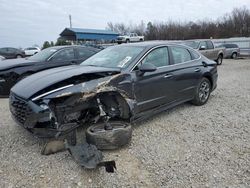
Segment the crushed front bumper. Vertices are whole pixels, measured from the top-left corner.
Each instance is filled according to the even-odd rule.
[[[31,101],[27,101],[18,96],[13,93],[10,94],[9,102],[9,106],[12,117],[15,121],[15,122],[23,127],[28,130],[35,135],[39,137],[48,137],[46,138],[55,137],[59,135],[59,134],[63,134],[70,131],[71,130],[77,125],[73,124],[67,124],[67,126],[62,126],[59,128],[55,126],[51,119],[52,115],[52,113],[50,109],[49,108],[45,109],[35,103]]]
[[[9,92],[11,87],[13,84],[8,82],[4,79],[0,77],[0,97],[8,97],[9,96]]]

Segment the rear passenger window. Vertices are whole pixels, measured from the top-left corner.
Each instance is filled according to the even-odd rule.
[[[169,65],[169,60],[168,51],[167,47],[160,47],[162,48],[158,48],[149,53],[142,62],[143,63],[149,63],[155,65],[156,67],[160,67],[164,66]]]
[[[192,60],[191,55],[187,49],[179,47],[171,47],[172,57],[173,55],[174,64],[177,64],[185,62]]]
[[[191,53],[192,59],[196,59],[200,58],[200,56],[197,52],[190,50],[188,51]]]
[[[68,49],[64,49],[55,54],[52,58],[52,61],[69,61],[74,59],[74,52],[73,48],[66,48]]]
[[[86,58],[87,58],[93,55],[94,54],[96,53],[92,51],[85,48],[78,48],[78,51],[79,59]]]

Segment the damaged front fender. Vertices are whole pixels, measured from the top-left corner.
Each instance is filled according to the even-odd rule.
[[[130,112],[133,114],[134,107],[136,103],[136,101],[133,95],[132,86],[131,76],[128,74],[129,75],[123,74],[118,74],[110,76],[92,80],[68,87],[62,90],[58,91],[55,92],[43,97],[43,99],[55,99],[74,96],[75,102],[77,104],[82,103],[86,101],[88,101],[92,98],[99,96],[104,93],[115,93],[120,95],[127,103],[130,109]]]

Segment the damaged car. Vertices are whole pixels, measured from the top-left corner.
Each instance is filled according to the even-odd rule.
[[[70,46],[56,46],[47,48],[32,56],[27,58],[23,58],[7,60],[0,62],[0,97],[4,97],[8,96],[11,88],[16,83],[22,79],[32,74],[45,70],[52,68],[71,65],[72,64],[79,64],[91,56],[100,51],[100,49],[88,47],[74,45]]]
[[[182,103],[190,101],[196,105],[203,105],[208,101],[210,94],[217,86],[217,64],[213,61],[208,59],[193,49],[183,45],[166,42],[146,42],[140,43],[126,44],[107,48],[96,54],[85,61],[79,66],[74,65],[51,69],[34,74],[18,82],[11,90],[9,102],[10,109],[12,116],[17,123],[39,137],[59,137],[70,133],[80,126],[87,126],[86,135],[87,142],[94,145],[99,149],[113,149],[126,144],[131,137],[131,128],[130,123],[137,122]]]

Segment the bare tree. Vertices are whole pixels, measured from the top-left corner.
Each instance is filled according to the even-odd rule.
[[[185,39],[206,38],[217,38],[240,37],[250,37],[250,10],[245,7],[236,8],[230,13],[223,16],[216,21],[202,20],[203,21],[191,22],[183,23],[170,20],[166,22],[148,22],[147,25],[142,21],[138,24],[132,24],[126,25],[123,23],[118,23],[114,24],[110,22],[107,24],[107,28],[116,32],[121,33],[132,32],[136,32],[141,35],[144,35],[146,40],[181,40]]]

